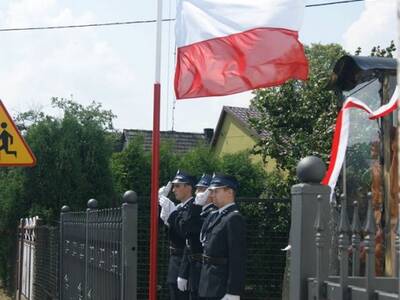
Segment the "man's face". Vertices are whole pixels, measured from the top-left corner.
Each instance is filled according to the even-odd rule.
[[[213,203],[219,208],[220,208],[233,201],[234,200],[232,192],[232,190],[225,187],[219,187],[211,190],[211,195]]]
[[[175,197],[178,201],[182,202],[186,200],[191,197],[192,189],[193,188],[189,185],[184,183],[174,183],[173,186],[173,191],[175,195]]]

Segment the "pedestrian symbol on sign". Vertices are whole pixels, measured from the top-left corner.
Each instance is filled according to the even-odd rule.
[[[0,133],[0,139],[1,143],[2,143],[0,147],[0,151],[4,150],[6,154],[12,154],[16,157],[18,152],[9,150],[9,144],[13,145],[13,136],[6,130],[7,126],[7,124],[6,122],[2,122],[1,124],[1,128],[4,130]]]

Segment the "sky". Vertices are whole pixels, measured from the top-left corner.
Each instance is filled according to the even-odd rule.
[[[51,97],[70,98],[86,106],[93,101],[102,103],[104,109],[111,109],[117,116],[113,125],[118,129],[152,129],[153,87],[155,76],[155,55],[156,23],[73,29],[0,32],[0,97],[11,115],[31,109],[40,110],[56,115],[60,113],[51,108]],[[352,54],[360,45],[366,56],[374,45],[388,46],[391,40],[397,40],[396,23],[396,0],[366,0],[361,2],[305,9],[304,23],[300,33],[300,39],[304,44],[319,43],[339,43]],[[78,0],[0,0],[0,28],[51,26],[143,20],[152,20],[156,18],[156,0],[138,1]],[[215,128],[223,105],[247,107],[252,97],[250,92],[222,97],[215,97],[175,101],[173,91],[173,80],[175,59],[174,22],[164,22],[162,34],[162,70],[161,129],[191,132],[202,132],[204,128]],[[174,18],[176,0],[163,1],[163,18]],[[306,4],[325,3],[331,0],[306,0]]]

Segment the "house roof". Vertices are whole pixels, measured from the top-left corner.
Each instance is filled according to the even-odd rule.
[[[211,146],[215,146],[216,143],[224,122],[226,116],[229,115],[239,123],[241,124],[243,128],[247,131],[249,135],[254,136],[258,138],[266,137],[266,132],[257,133],[250,125],[249,118],[256,118],[261,117],[260,113],[254,109],[242,107],[223,106],[217,125],[215,132],[211,141]]]
[[[180,153],[185,153],[189,151],[197,146],[202,143],[204,144],[208,144],[205,132],[203,133],[180,132],[174,131],[160,131],[160,141],[173,141],[173,151]],[[124,148],[126,147],[130,140],[138,136],[143,136],[144,140],[144,151],[151,151],[152,139],[152,130],[146,130],[124,129],[123,132]]]

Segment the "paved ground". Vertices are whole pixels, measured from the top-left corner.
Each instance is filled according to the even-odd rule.
[[[0,300],[11,300],[11,298],[10,298],[4,294],[3,290],[0,289]]]

